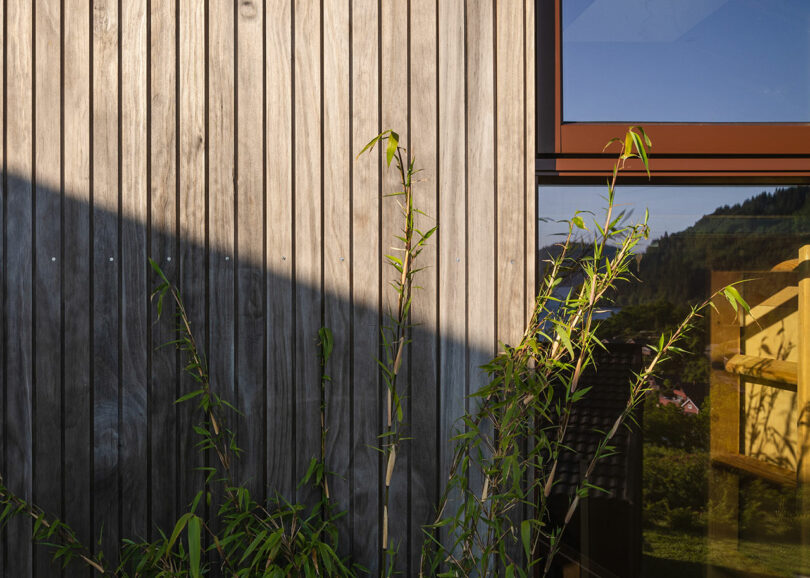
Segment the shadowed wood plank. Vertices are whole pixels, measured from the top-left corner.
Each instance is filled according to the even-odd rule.
[[[372,448],[377,445],[380,428],[381,383],[375,358],[379,348],[379,301],[380,297],[379,240],[379,192],[380,158],[379,150],[353,161],[352,220],[353,224],[352,245],[353,326],[352,361],[353,404],[352,411],[353,430],[352,449],[352,500],[351,515],[353,558],[362,561],[373,575],[378,571],[380,538],[379,453]],[[378,5],[372,0],[359,0],[352,4],[352,43],[351,47],[352,85],[352,159],[379,132],[378,101],[379,96]]]
[[[237,193],[237,247],[238,261],[237,282],[236,359],[238,406],[243,413],[239,420],[239,446],[246,451],[240,461],[240,480],[261,501],[265,493],[265,482],[262,458],[264,454],[265,386],[264,364],[265,344],[264,230],[263,151],[263,53],[262,27],[264,4],[259,0],[241,0],[239,4],[237,16],[237,76],[238,174]]]
[[[291,64],[292,52],[291,39],[292,31],[291,0],[267,0],[267,100],[266,104],[267,118],[267,234],[267,338],[268,376],[267,415],[271,417],[267,425],[267,448],[266,463],[268,488],[290,498],[297,483],[293,466],[295,448],[293,438],[294,393],[292,369],[293,286],[292,197],[292,156],[287,152],[292,150],[292,103]],[[282,420],[276,416],[289,416]]]
[[[294,221],[295,336],[296,448],[296,479],[302,480],[312,458],[319,456],[320,446],[319,416],[320,396],[318,351],[316,345],[317,333],[321,325],[321,301],[323,239],[322,234],[322,199],[321,132],[322,126],[320,69],[320,13],[317,5],[305,0],[299,0],[294,3],[295,44],[294,48],[295,140],[294,159],[295,206]],[[297,492],[299,501],[313,502],[315,493],[303,485]]]
[[[497,339],[506,344],[517,343],[524,329],[527,297],[525,276],[526,272],[525,228],[526,196],[524,187],[525,177],[525,115],[524,104],[525,92],[523,3],[498,0],[496,4],[496,85],[497,115],[496,119],[497,175],[497,270],[496,274],[497,292]],[[513,541],[508,550],[511,557],[519,561],[523,559],[523,550],[518,541]],[[519,524],[521,515],[516,509],[512,517],[513,524]]]
[[[147,57],[147,19],[146,0],[129,0],[121,4],[122,45],[121,96],[122,181],[121,280],[122,323],[121,382],[121,413],[120,436],[122,449],[120,462],[121,496],[121,537],[142,538],[147,532],[147,402],[148,379],[147,372],[147,336],[148,318],[147,253],[148,185],[147,178]]]
[[[418,283],[422,288],[413,294],[412,314],[411,375],[410,427],[412,432],[410,470],[410,572],[415,573],[419,567],[422,544],[425,538],[422,528],[435,515],[434,506],[438,500],[437,404],[438,380],[438,247],[441,233],[436,233],[420,256],[420,266],[427,268],[420,274]],[[411,121],[410,134],[411,154],[416,156],[417,168],[421,169],[414,191],[415,202],[427,216],[422,221],[424,230],[436,225],[438,214],[438,192],[437,115],[438,111],[437,28],[437,6],[432,0],[413,0],[411,4],[410,86],[411,94]]]
[[[0,370],[0,382],[2,389],[0,393],[0,437],[0,466],[4,475],[7,470],[5,461],[6,451],[6,418],[5,403],[8,384],[7,373],[5,369],[6,359],[2,352],[6,351],[5,341],[6,315],[5,307],[0,307],[0,358],[4,367]],[[6,239],[5,201],[7,197],[5,173],[6,169],[6,162],[5,147],[0,145],[0,193],[0,247],[0,303],[5,303],[6,265],[4,250]],[[0,137],[5,138],[6,134],[5,119],[5,98],[0,96]],[[4,555],[7,549],[7,532],[2,532],[0,536],[0,569],[5,567]],[[0,78],[5,78],[5,69],[6,53],[4,49],[0,55]],[[0,22],[5,22],[5,4],[0,2]],[[0,46],[4,46],[5,26],[0,26]]]
[[[94,435],[93,522],[94,534],[102,534],[100,549],[108,560],[115,561],[119,538],[119,437],[120,433],[119,332],[119,269],[120,265],[118,215],[119,208],[118,91],[118,35],[119,17],[117,3],[112,0],[101,0],[94,3],[93,38],[93,176],[93,303],[93,431]]]
[[[206,326],[206,250],[205,123],[205,2],[181,2],[179,8],[179,27],[180,45],[178,78],[180,103],[179,112],[179,219],[180,267],[179,282],[195,338],[203,353],[207,351]],[[194,446],[199,439],[191,427],[203,420],[194,402],[178,407],[178,477],[180,505],[185,508],[204,487],[204,474],[196,469],[205,464],[204,455]],[[181,396],[198,388],[198,383],[185,373],[181,375],[180,388]]]
[[[210,249],[209,260],[209,360],[212,386],[224,399],[233,404],[237,402],[234,389],[235,377],[235,361],[234,357],[235,331],[234,325],[236,300],[234,283],[235,227],[235,158],[235,146],[234,41],[234,4],[225,0],[214,0],[209,3],[208,73],[209,91],[209,165],[209,211],[208,220]],[[230,412],[227,416],[227,426],[237,432],[239,417]],[[211,507],[213,513],[220,505],[215,499]],[[215,460],[213,453],[208,459]]]
[[[494,6],[492,1],[467,3],[467,44],[468,48],[467,81],[467,120],[469,133],[467,140],[467,180],[469,184],[467,219],[469,260],[468,267],[468,300],[467,312],[469,357],[466,370],[469,378],[467,395],[474,393],[488,381],[480,367],[492,359],[497,343],[495,301],[495,251],[496,243],[494,222],[496,189],[495,176],[495,106]],[[469,483],[479,497],[484,487],[484,474],[477,468],[472,468]],[[480,427],[489,436],[493,435],[491,424],[487,422]],[[477,398],[468,401],[468,408],[474,412]],[[484,533],[485,527],[482,522],[479,529]]]
[[[64,417],[65,468],[64,473],[65,519],[75,530],[79,539],[86,544],[93,543],[90,492],[92,439],[91,432],[92,414],[90,384],[90,262],[91,249],[90,228],[90,128],[89,117],[90,69],[88,65],[90,50],[90,6],[85,0],[66,0],[64,4],[64,184],[65,188],[63,241],[64,259],[64,286],[65,400]],[[87,578],[92,575],[89,569],[76,567],[71,570],[77,577]]]
[[[36,58],[35,67],[36,114],[35,137],[36,149],[34,163],[36,190],[35,214],[34,283],[35,298],[34,309],[34,419],[33,498],[36,503],[52,516],[62,516],[61,489],[61,374],[61,199],[60,7],[58,0],[37,3],[36,18]],[[47,549],[38,546],[35,550],[34,575],[45,576],[57,571]]]
[[[151,129],[150,156],[150,256],[162,269],[170,281],[177,283],[179,274],[177,263],[177,227],[176,94],[177,80],[175,44],[175,0],[151,2],[150,26],[151,92],[149,96]],[[180,513],[180,504],[176,504],[178,477],[177,409],[174,402],[177,397],[177,354],[174,347],[163,345],[175,339],[174,306],[169,300],[164,300],[162,317],[157,321],[156,301],[151,302],[149,314],[152,340],[148,344],[151,363],[148,406],[150,468],[150,538],[157,538],[156,529],[170,530]],[[159,284],[158,276],[150,272],[148,283],[150,290]]]
[[[6,344],[5,358],[6,382],[6,415],[13,418],[6,423],[5,433],[7,477],[5,482],[13,492],[28,500],[32,499],[32,422],[33,380],[32,375],[33,357],[32,314],[33,194],[31,186],[33,165],[32,152],[32,81],[34,72],[32,53],[32,5],[12,3],[7,6],[6,101],[8,105],[6,135],[8,145],[6,151],[7,174],[6,283],[6,335],[11,337]],[[7,551],[12,554],[6,561],[6,571],[11,575],[26,578],[32,574],[31,522],[17,518],[6,527]]]
[[[409,148],[408,47],[408,2],[382,2],[381,7],[381,88],[382,128],[398,131],[402,147]],[[384,197],[403,190],[396,164],[393,160],[390,167],[384,168],[383,176],[382,223],[382,253],[381,257],[383,325],[393,328],[397,310],[398,296],[391,284],[399,280],[400,275],[388,262],[384,255],[391,255],[402,260],[402,242],[394,237],[402,236],[406,224],[400,206],[404,201],[404,197]],[[396,552],[395,569],[405,575],[413,575],[409,568],[408,502],[409,480],[408,474],[411,451],[410,440],[403,440],[399,446],[391,482],[388,509],[388,549]],[[411,402],[409,387],[409,356],[406,348],[397,379],[397,390],[406,411]],[[385,428],[388,413],[387,391],[383,380],[382,421]],[[409,424],[403,422],[401,429],[403,438],[410,437]],[[385,493],[385,477],[381,481],[381,492]],[[409,162],[409,156],[405,155],[405,163]],[[417,273],[416,282],[418,286],[420,278]],[[390,340],[391,331],[387,331]]]
[[[465,172],[465,62],[464,2],[452,0],[439,4],[439,137],[440,141],[439,160],[439,228],[440,242],[439,275],[440,388],[441,392],[439,433],[440,441],[440,488],[444,486],[451,468],[453,449],[450,439],[456,432],[458,425],[457,420],[464,414],[466,399],[466,324],[467,310],[466,280],[467,255],[466,222],[467,198]],[[448,507],[453,511],[458,505],[452,501]]]
[[[324,59],[324,134],[323,147],[324,169],[324,204],[323,208],[324,228],[324,325],[333,331],[334,349],[327,370],[331,380],[326,387],[327,470],[333,473],[328,479],[330,494],[339,511],[348,512],[350,505],[351,390],[349,354],[351,346],[350,295],[351,190],[350,185],[351,166],[353,162],[350,149],[349,82],[349,3],[345,0],[325,0],[323,13],[324,45],[323,49]],[[337,521],[341,539],[341,553],[349,554],[350,523],[346,515]]]

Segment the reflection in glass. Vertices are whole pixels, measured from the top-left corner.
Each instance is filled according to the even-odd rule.
[[[639,566],[644,577],[737,576],[753,577],[810,575],[810,501],[804,495],[801,482],[810,480],[808,419],[802,410],[810,399],[810,282],[806,268],[810,268],[810,186],[761,187],[620,187],[616,200],[630,220],[640,219],[649,207],[651,236],[636,260],[637,281],[622,284],[603,313],[599,332],[609,351],[635,346],[642,358],[651,354],[648,344],[683,319],[689,307],[722,287],[734,282],[751,307],[751,312],[735,311],[723,300],[717,300],[717,310],[709,311],[685,344],[686,353],[668,361],[653,381],[639,417],[640,429],[633,434],[641,448],[637,463],[628,457],[625,470],[602,474],[610,487],[612,474],[622,485],[608,495],[591,495],[569,544],[580,553],[579,564],[598,569],[601,575],[629,575],[620,569]],[[565,227],[554,221],[571,217],[577,209],[604,207],[603,187],[542,187],[537,201],[544,219],[538,226],[539,270]],[[615,371],[616,357],[596,371],[593,391]],[[629,543],[623,533],[603,529],[640,524],[640,537]],[[640,484],[640,500],[625,489]],[[559,290],[561,295],[578,282],[573,278]],[[628,550],[640,562],[623,562]],[[585,234],[581,250],[587,251],[589,238]],[[612,519],[600,520],[604,512],[611,512]]]
[[[810,3],[805,0],[562,0],[563,121],[784,122],[810,122]]]

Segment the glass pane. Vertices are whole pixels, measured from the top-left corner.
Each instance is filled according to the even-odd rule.
[[[636,280],[622,284],[602,314],[598,331],[611,355],[599,357],[597,371],[588,376],[587,419],[580,419],[571,435],[580,463],[588,449],[580,442],[611,417],[627,398],[627,388],[613,386],[623,363],[630,372],[634,349],[644,363],[654,354],[650,346],[660,334],[675,327],[692,306],[727,284],[735,282],[752,311],[735,313],[724,300],[706,314],[685,344],[686,353],[669,360],[648,384],[650,390],[637,416],[640,427],[615,443],[620,453],[597,465],[596,485],[612,490],[609,495],[593,493],[587,498],[574,530],[565,540],[595,575],[640,575],[648,578],[722,576],[754,577],[810,575],[810,545],[807,530],[810,501],[800,490],[802,464],[807,458],[808,439],[803,438],[798,394],[810,389],[798,372],[799,357],[810,335],[800,333],[800,324],[810,323],[810,300],[798,296],[800,248],[810,244],[810,186],[619,187],[615,200],[628,221],[639,221],[649,208],[650,238],[639,250],[635,263]],[[571,218],[578,209],[603,214],[605,187],[541,187],[539,191],[538,263],[540,272],[568,227],[556,221]],[[575,275],[557,289],[561,297],[579,282]],[[579,248],[586,254],[593,237],[582,231]]]
[[[781,122],[810,122],[810,3],[805,0],[562,0],[563,38],[563,121]]]

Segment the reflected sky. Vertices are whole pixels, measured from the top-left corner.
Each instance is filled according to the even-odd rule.
[[[779,187],[755,185],[751,186],[625,186],[616,188],[615,206],[618,210],[626,211],[630,220],[636,222],[643,220],[645,209],[649,209],[650,239],[641,244],[640,250],[644,251],[649,244],[666,233],[673,234],[692,225],[703,216],[711,213],[718,207],[740,203],[765,191],[773,193]],[[570,219],[577,210],[588,209],[602,222],[606,205],[606,186],[541,186],[538,193],[538,213],[547,220],[538,224],[538,248],[561,242],[560,233],[567,231],[567,226],[554,222]],[[593,217],[588,216],[586,220],[590,230]]]
[[[810,122],[810,0],[563,0],[563,120],[570,121],[650,122],[654,121],[697,122]]]

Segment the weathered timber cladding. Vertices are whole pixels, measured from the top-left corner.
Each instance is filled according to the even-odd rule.
[[[380,326],[393,302],[392,271],[384,262],[400,225],[394,201],[383,197],[398,186],[379,151],[356,158],[363,145],[382,129],[395,128],[421,170],[416,202],[441,229],[420,258],[422,267],[411,313],[416,326],[403,368],[409,441],[403,445],[391,489],[391,534],[404,576],[417,573],[422,525],[429,521],[448,467],[450,437],[469,393],[481,384],[480,364],[523,329],[534,283],[534,9],[532,0],[206,0],[8,0],[0,3],[0,71],[5,80],[0,103],[0,275],[0,388],[0,471],[10,488],[72,524],[83,541],[111,550],[121,537],[153,537],[184,511],[202,482],[191,426],[198,420],[190,407],[172,402],[193,387],[174,349],[157,347],[173,338],[170,306],[159,323],[149,292],[156,282],[146,260],[153,257],[183,291],[199,342],[206,348],[215,387],[246,415],[237,424],[239,444],[247,451],[237,474],[258,496],[312,497],[296,484],[319,449],[319,393],[316,331],[326,324],[336,335],[326,401],[332,495],[347,515],[340,520],[343,552],[375,572],[380,563],[383,468],[374,446],[384,420],[384,396],[376,358],[380,353]],[[1,537],[0,576],[58,576],[58,569],[26,539],[32,523],[19,519]]]

